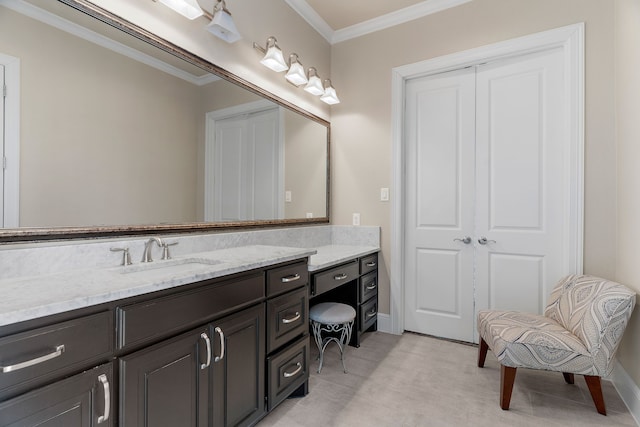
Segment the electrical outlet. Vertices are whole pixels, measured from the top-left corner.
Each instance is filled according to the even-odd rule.
[[[360,214],[358,213],[353,213],[353,215],[352,224],[355,226],[359,226],[360,224]]]
[[[311,212],[307,212],[306,214],[306,218],[313,218],[313,213]]]
[[[389,188],[381,188],[380,193],[380,200],[383,201],[389,201]]]
[[[290,191],[285,191],[285,202],[291,202],[292,200],[292,192]]]

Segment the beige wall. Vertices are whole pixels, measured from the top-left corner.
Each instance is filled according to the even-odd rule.
[[[639,122],[640,106],[640,3],[636,0],[616,0],[615,64],[616,68],[615,78],[616,88],[617,166],[618,178],[617,189],[618,203],[616,279],[640,292],[640,270],[638,262],[638,249],[637,245],[640,240],[640,169],[638,165],[640,161],[640,126]],[[637,308],[628,327],[619,355],[619,360],[636,384],[640,384],[640,317]]]
[[[326,161],[327,152],[326,139],[327,135],[325,127],[288,110],[284,110],[285,132],[285,191],[291,191],[292,197],[291,202],[285,202],[285,218],[305,218],[307,213],[311,213],[314,218],[327,216],[326,211]]]
[[[262,55],[251,46],[255,41],[264,46],[267,38],[272,35],[276,37],[280,46],[286,54],[294,52],[298,54],[304,67],[316,67],[321,77],[329,77],[331,62],[330,44],[314,30],[292,9],[282,0],[232,0],[227,5],[241,34],[244,39],[232,44],[228,44],[207,32],[204,28],[209,21],[204,16],[190,21],[160,3],[147,0],[93,0],[94,3],[150,31],[275,94],[325,119],[329,119],[329,108],[316,97],[286,82],[282,73],[276,73],[266,68],[258,62]],[[199,0],[200,4],[208,10],[213,10],[214,0]]]
[[[613,69],[613,3],[596,0],[536,0],[476,0],[466,4],[398,26],[334,45],[332,52],[332,80],[340,90],[342,103],[332,108],[332,222],[339,224],[350,224],[352,212],[360,212],[362,225],[382,225],[382,271],[380,281],[380,311],[389,313],[390,223],[390,204],[379,200],[380,188],[391,186],[391,68],[579,22],[586,22],[586,149],[585,240],[584,271],[612,278],[615,272],[615,169]]]
[[[0,52],[21,58],[20,226],[67,226],[133,224],[194,221],[196,213],[196,174],[197,134],[196,130],[197,104],[192,101],[197,95],[197,87],[161,72],[1,7],[0,20]]]

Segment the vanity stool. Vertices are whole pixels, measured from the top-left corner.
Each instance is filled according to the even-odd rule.
[[[314,336],[319,352],[319,362],[318,373],[320,373],[323,363],[323,353],[328,344],[333,341],[336,342],[339,348],[344,372],[347,373],[344,361],[344,348],[349,343],[356,314],[355,309],[349,305],[340,303],[328,302],[317,304],[311,308],[309,314]],[[321,334],[325,331],[328,335],[323,338]]]

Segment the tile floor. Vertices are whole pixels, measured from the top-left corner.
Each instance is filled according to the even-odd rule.
[[[346,356],[348,375],[342,372],[337,349],[332,343],[325,354],[325,362],[321,374],[317,374],[317,351],[311,353],[310,393],[304,398],[288,399],[259,423],[259,427],[370,426],[516,426],[520,427],[533,426],[636,426],[635,422],[611,383],[603,380],[603,390],[608,413],[606,417],[597,413],[582,377],[576,376],[576,385],[566,385],[561,374],[520,369],[517,374],[509,412],[499,408],[500,368],[495,358],[490,351],[483,369],[476,367],[477,347],[437,339],[410,333],[399,336],[376,332],[367,335],[360,348],[349,347]]]

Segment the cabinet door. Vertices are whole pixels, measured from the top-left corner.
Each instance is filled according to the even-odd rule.
[[[120,427],[155,426],[176,426],[187,427],[206,426],[208,415],[208,384],[210,368],[211,342],[204,327],[181,335],[120,358]]]
[[[108,427],[112,425],[112,390],[110,386],[112,383],[112,364],[106,364],[83,373],[0,403],[0,425],[7,427],[29,427],[33,426],[48,427]]]
[[[215,357],[212,363],[213,369],[212,393],[213,403],[213,426],[243,426],[253,424],[264,415],[266,409],[264,379],[265,349],[265,308],[262,304],[253,308],[245,310],[235,315],[229,316],[211,325],[211,334],[214,338]]]

